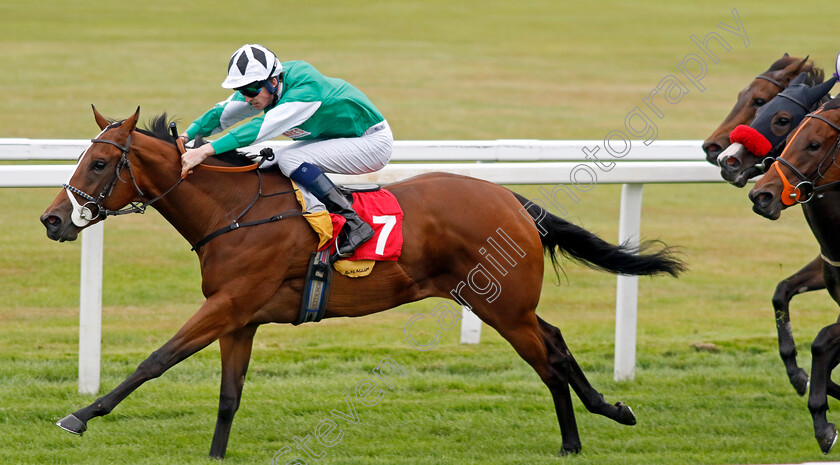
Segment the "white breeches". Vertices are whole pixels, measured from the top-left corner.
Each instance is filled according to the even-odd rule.
[[[262,166],[265,168],[277,164],[284,175],[288,176],[304,162],[308,162],[318,167],[326,173],[347,174],[361,174],[368,173],[382,169],[390,160],[393,147],[393,135],[387,121],[383,121],[365,132],[362,136],[353,138],[319,139],[294,142],[285,148],[275,152],[275,160]]]
[[[294,142],[288,146],[275,152],[275,159],[262,165],[263,169],[277,165],[283,174],[287,177],[303,163],[307,162],[316,166],[326,173],[347,174],[364,174],[380,170],[390,161],[393,147],[393,134],[387,122],[383,121],[367,130],[362,136],[353,138],[319,139]],[[298,186],[301,190],[307,203],[308,211],[313,212],[324,210],[324,205],[302,186]]]

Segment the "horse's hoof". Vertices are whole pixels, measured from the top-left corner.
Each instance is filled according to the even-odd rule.
[[[570,446],[568,447],[564,445],[560,452],[559,451],[560,456],[565,456],[579,454],[581,450],[581,446],[580,445],[574,446]]]
[[[629,425],[636,425],[636,418],[631,408],[627,405],[622,402],[618,402],[614,405],[619,408],[619,413],[616,419],[620,424]]]
[[[829,424],[827,433],[817,437],[818,443],[822,451],[825,455],[829,454],[832,449],[838,438],[838,432],[833,424]]]
[[[75,415],[71,414],[56,423],[56,425],[68,432],[79,435],[86,431],[86,424],[80,420],[75,416]]]
[[[808,374],[804,370],[800,368],[796,374],[790,377],[790,381],[796,391],[798,395],[803,396],[806,394],[809,386],[809,378]]]

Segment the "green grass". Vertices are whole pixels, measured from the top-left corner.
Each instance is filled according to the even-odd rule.
[[[680,279],[640,279],[639,343],[636,381],[612,381],[615,277],[567,263],[559,287],[547,271],[539,315],[560,327],[591,382],[612,402],[622,400],[633,407],[640,424],[629,428],[590,414],[574,399],[584,450],[580,457],[556,458],[560,437],[548,391],[505,341],[486,326],[479,346],[460,346],[455,331],[445,334],[440,345],[427,353],[414,350],[403,338],[403,327],[413,314],[429,311],[434,302],[424,302],[358,320],[331,320],[305,327],[265,326],[258,332],[242,405],[234,424],[227,463],[269,463],[277,450],[308,434],[335,409],[346,410],[344,400],[384,357],[393,357],[406,371],[375,407],[356,406],[360,422],[354,426],[338,420],[344,434],[340,443],[327,450],[322,463],[609,463],[762,463],[820,460],[804,398],[796,396],[778,359],[769,298],[775,282],[795,271],[817,252],[802,219],[792,210],[775,224],[747,214],[743,193],[725,185],[702,184],[687,186],[646,186],[643,234],[681,245],[692,269]],[[219,369],[216,343],[139,389],[107,417],[94,419],[82,439],[62,432],[52,423],[94,399],[76,393],[78,243],[49,243],[32,216],[56,194],[53,189],[4,190],[1,200],[3,240],[28,253],[7,255],[15,279],[1,279],[0,346],[0,429],[10,447],[0,449],[0,460],[18,463],[205,463],[217,405]],[[200,303],[198,270],[185,242],[155,213],[107,222],[103,332],[103,390],[114,387],[176,330]],[[581,197],[581,203],[570,207],[570,218],[614,242],[619,187],[603,185]],[[792,317],[802,366],[809,366],[808,344],[819,328],[834,320],[837,309],[824,292],[796,298]],[[718,353],[696,352],[694,342],[716,343]],[[519,186],[515,190],[536,197],[536,188]],[[702,222],[697,211],[714,212]],[[743,234],[721,234],[725,228]]]
[[[303,59],[362,88],[387,115],[398,139],[597,139],[623,126],[625,116],[689,53],[699,53],[688,36],[720,31],[733,48],[707,69],[703,93],[694,89],[677,104],[662,107],[665,117],[656,121],[659,139],[700,139],[709,134],[729,110],[739,89],[785,51],[832,64],[837,46],[825,39],[835,28],[829,2],[811,2],[806,9],[793,4],[759,2],[684,4],[657,2],[462,1],[312,2],[296,5],[148,1],[131,5],[87,0],[33,3],[0,1],[0,79],[5,96],[0,103],[0,137],[89,138],[96,133],[88,105],[94,102],[105,115],[125,118],[140,104],[144,119],[165,110],[181,118],[182,126],[226,94],[219,86],[229,54],[244,42],[262,42],[286,59]],[[547,271],[539,315],[560,327],[588,378],[611,402],[622,400],[633,407],[640,424],[629,428],[590,414],[574,400],[584,453],[559,459],[560,435],[548,391],[505,341],[485,326],[480,346],[460,346],[452,330],[433,351],[417,352],[404,341],[402,328],[413,314],[430,310],[435,302],[422,302],[359,320],[332,320],[304,327],[266,326],[258,332],[242,405],[234,423],[227,464],[268,464],[277,450],[308,434],[335,409],[346,410],[345,399],[384,357],[393,357],[406,371],[375,407],[358,406],[358,424],[338,421],[344,435],[319,463],[338,464],[450,463],[697,464],[785,463],[821,460],[804,399],[795,395],[778,358],[770,299],[775,284],[817,255],[816,243],[796,208],[772,223],[752,214],[745,192],[720,184],[645,186],[642,235],[680,245],[692,269],[680,279],[640,279],[637,379],[631,382],[612,381],[615,277],[566,263],[560,283]],[[82,439],[60,431],[52,423],[95,399],[76,393],[79,244],[47,241],[37,217],[58,193],[56,189],[0,190],[0,415],[0,461],[11,463],[206,463],[218,399],[219,357],[216,343],[136,391],[110,415],[92,420]],[[102,388],[111,389],[177,330],[202,302],[198,265],[187,244],[156,213],[108,220],[105,237]],[[614,242],[617,237],[619,186],[599,185],[568,208],[570,219]],[[821,327],[836,320],[837,308],[824,291],[795,298],[792,312],[800,366],[809,367],[809,343]],[[732,25],[731,9],[736,6],[751,42],[748,48],[716,27],[721,22]],[[690,345],[699,342],[717,344],[717,353],[696,352]],[[514,188],[531,198],[539,195],[534,185]]]

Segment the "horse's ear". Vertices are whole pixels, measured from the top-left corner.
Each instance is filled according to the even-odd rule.
[[[806,67],[808,59],[809,59],[809,55],[808,55],[798,63],[796,65],[792,71],[791,71],[790,75],[799,74],[804,67]]]
[[[121,126],[120,131],[127,134],[131,133],[135,128],[139,118],[140,108],[138,105],[136,112],[132,116],[125,120]]]
[[[807,76],[807,73],[803,72],[804,73],[801,73],[795,78],[790,82],[790,86],[803,84]]]
[[[103,130],[110,124],[107,119],[102,116],[96,109],[94,105],[93,104],[91,105],[94,114],[95,120],[99,127]]]
[[[812,104],[820,101],[823,97],[827,95],[837,81],[836,77],[832,76],[831,78],[822,83],[815,86],[808,90],[807,97],[808,95],[808,101]]]

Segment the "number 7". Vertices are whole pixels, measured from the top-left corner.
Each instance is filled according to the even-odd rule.
[[[381,216],[372,216],[372,222],[375,224],[382,224],[384,225],[378,237],[375,252],[378,255],[383,255],[388,238],[393,229],[396,224],[396,215],[383,215]]]

